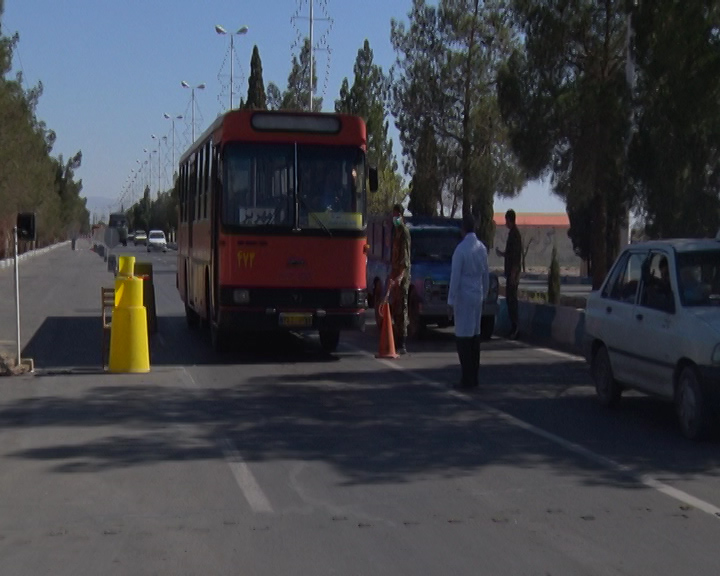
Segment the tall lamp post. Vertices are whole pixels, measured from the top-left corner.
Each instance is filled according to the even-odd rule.
[[[167,136],[159,137],[155,135],[153,133],[150,138],[158,140],[158,147],[157,151],[158,155],[158,197],[161,191],[161,178],[162,174],[161,163],[161,140],[165,140],[167,145]]]
[[[230,110],[233,110],[233,73],[234,63],[233,59],[234,53],[234,35],[243,35],[247,33],[249,28],[246,26],[242,26],[235,32],[229,34],[230,36]],[[215,28],[216,32],[221,35],[226,35],[229,33],[222,26],[216,24]]]
[[[185,88],[191,89],[191,95],[192,117],[192,141],[194,144],[195,140],[195,89],[202,90],[206,88],[204,83],[199,84],[195,86],[190,86],[185,80],[181,81],[181,86]]]
[[[175,170],[175,120],[183,119],[183,115],[176,115],[172,116],[166,113],[163,114],[165,119],[170,119],[172,123],[172,173],[174,176]]]

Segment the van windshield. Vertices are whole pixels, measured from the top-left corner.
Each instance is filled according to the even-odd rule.
[[[414,261],[450,261],[457,245],[461,239],[459,228],[422,228],[415,229],[411,228],[411,259]]]

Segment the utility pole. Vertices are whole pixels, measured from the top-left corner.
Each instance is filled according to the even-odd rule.
[[[313,79],[313,52],[314,48],[313,46],[314,38],[313,34],[314,22],[314,11],[313,0],[309,0],[309,46],[310,50],[309,55],[309,71],[310,75],[309,80],[309,112],[313,111],[314,92]]]

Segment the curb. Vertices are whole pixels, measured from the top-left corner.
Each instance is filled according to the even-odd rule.
[[[584,355],[585,309],[568,306],[554,306],[546,304],[537,304],[521,300],[518,303],[519,329],[522,340],[539,341],[553,347],[572,352],[579,355]],[[495,335],[504,336],[510,332],[510,323],[506,298],[500,297],[498,301],[499,308],[496,320]]]
[[[51,245],[40,249],[28,251],[18,256],[18,260],[20,261],[39,255],[46,253],[56,248],[69,245],[72,241],[66,241]],[[12,267],[14,264],[14,258],[8,258],[0,260],[0,269],[8,267]]]

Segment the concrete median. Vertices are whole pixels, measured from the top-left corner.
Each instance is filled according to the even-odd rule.
[[[542,343],[571,351],[578,354],[582,354],[585,322],[585,309],[568,306],[556,306],[520,300],[518,308],[520,337],[529,341]],[[506,299],[502,296],[499,301],[499,309],[496,322],[495,335],[503,336],[510,333],[510,324]]]

